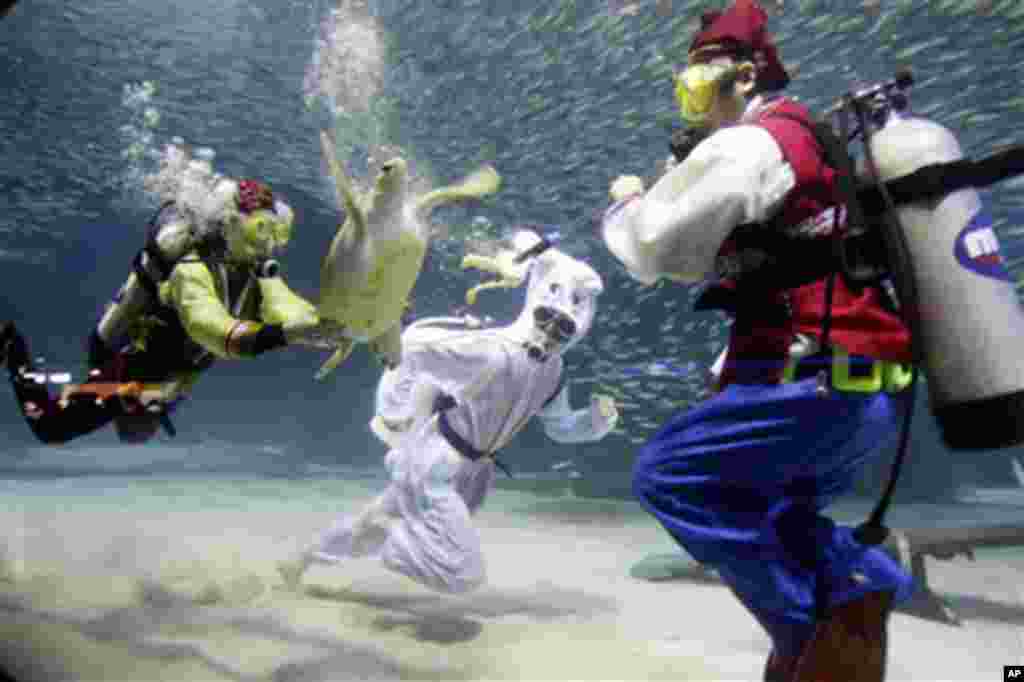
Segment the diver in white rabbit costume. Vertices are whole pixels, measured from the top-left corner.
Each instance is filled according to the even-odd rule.
[[[513,324],[483,329],[474,318],[428,318],[410,325],[403,333],[403,362],[382,375],[377,391],[376,412],[370,427],[390,448],[385,461],[392,480],[385,491],[356,516],[342,518],[297,558],[279,563],[280,574],[291,588],[297,588],[306,569],[313,563],[337,563],[356,557],[376,557],[387,567],[435,590],[452,593],[470,592],[486,581],[480,539],[470,517],[482,505],[494,479],[497,453],[535,416],[539,417],[548,436],[561,444],[594,441],[605,437],[619,421],[613,399],[594,395],[588,408],[571,410],[568,388],[563,381],[563,354],[589,332],[596,313],[596,299],[603,289],[602,279],[590,266],[551,247],[534,232],[525,230],[515,233],[513,248],[492,258],[469,254],[462,265],[495,271],[503,280],[480,287],[514,286],[529,278],[525,307]],[[519,264],[515,254],[542,251],[539,255]]]

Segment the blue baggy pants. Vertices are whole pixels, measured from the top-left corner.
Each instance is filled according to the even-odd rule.
[[[846,603],[874,591],[895,591],[895,602],[910,598],[912,578],[881,549],[862,546],[852,537],[853,528],[839,526],[820,512],[838,496],[849,491],[860,466],[895,442],[909,402],[908,390],[898,394],[819,391],[817,378],[802,381],[777,385],[730,385],[722,392],[669,421],[643,447],[634,467],[633,490],[645,507],[695,559],[716,569],[720,576],[767,631],[778,655],[797,656],[814,629],[816,593],[825,596],[828,606]]]

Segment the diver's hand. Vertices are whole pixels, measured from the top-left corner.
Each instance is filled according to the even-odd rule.
[[[639,176],[631,175],[624,175],[618,177],[611,185],[609,192],[611,199],[615,202],[620,201],[630,196],[643,194],[644,190],[643,180]]]
[[[669,144],[670,150],[676,163],[681,163],[689,157],[689,156],[702,141],[708,137],[708,132],[701,129],[687,128],[685,129],[679,129],[673,132]]]
[[[347,341],[344,325],[334,321],[322,319],[314,323],[307,320],[296,323],[284,325],[285,336],[289,345],[297,345],[320,349],[333,350],[343,345]]]
[[[591,396],[590,412],[592,428],[596,440],[602,438],[614,429],[619,420],[619,412],[617,407],[613,398],[609,396],[595,394]]]

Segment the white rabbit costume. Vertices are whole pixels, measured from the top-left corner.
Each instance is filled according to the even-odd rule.
[[[294,588],[310,563],[335,563],[357,557],[376,557],[388,568],[438,591],[460,593],[476,589],[486,580],[479,536],[470,516],[482,505],[495,476],[495,455],[535,416],[539,417],[548,436],[560,443],[600,440],[613,429],[619,416],[610,398],[594,396],[589,407],[574,411],[569,408],[569,391],[562,381],[564,352],[590,332],[603,283],[591,267],[551,247],[521,265],[514,262],[511,251],[492,259],[469,255],[464,263],[499,272],[510,286],[530,277],[524,310],[511,325],[474,329],[473,318],[432,318],[413,323],[402,334],[403,353],[400,366],[385,372],[378,385],[373,431],[391,448],[385,459],[392,480],[386,490],[357,516],[343,517],[297,559],[279,565],[285,580]],[[513,242],[517,252],[542,241],[534,232],[522,231]]]

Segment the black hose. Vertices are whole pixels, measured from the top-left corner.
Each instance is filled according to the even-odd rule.
[[[918,383],[919,367],[923,359],[919,313],[920,300],[913,269],[913,259],[890,192],[880,178],[871,147],[871,130],[865,113],[860,103],[854,102],[854,108],[864,134],[865,162],[883,200],[886,209],[882,216],[883,222],[882,236],[892,269],[903,319],[909,330],[912,364],[909,390],[909,403],[904,417],[898,448],[884,492],[867,520],[854,530],[854,538],[862,544],[875,546],[887,540],[890,530],[885,526],[884,519],[893,499],[896,484],[907,454]]]

